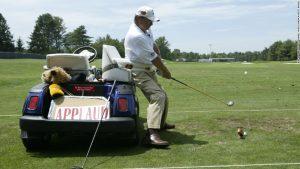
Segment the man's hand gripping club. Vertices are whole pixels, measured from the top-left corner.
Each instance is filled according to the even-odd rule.
[[[171,77],[171,74],[167,68],[162,62],[161,58],[160,57],[156,57],[152,62],[154,66],[155,65],[158,70],[157,73],[163,77],[167,79],[171,79],[172,75]]]

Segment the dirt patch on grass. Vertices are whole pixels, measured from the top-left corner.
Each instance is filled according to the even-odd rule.
[[[263,121],[259,121],[259,128],[266,131],[271,132],[276,130],[283,131],[296,131],[295,124],[296,124],[296,120],[287,118],[284,118],[280,119],[264,119]]]
[[[226,127],[233,128],[242,127],[250,129],[258,129],[263,130],[267,132],[279,131],[292,132],[298,132],[296,128],[295,129],[296,121],[296,120],[288,118],[280,118],[273,119],[269,118],[265,118],[257,120],[244,119],[232,118],[217,118],[217,123]]]
[[[200,135],[212,136],[216,136],[216,135],[220,134],[220,131],[210,130],[203,124],[202,124],[199,122],[183,122],[185,123],[177,124],[176,127],[177,129],[182,130],[188,133]]]

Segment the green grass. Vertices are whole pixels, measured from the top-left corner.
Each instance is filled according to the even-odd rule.
[[[266,62],[247,65],[239,63],[215,63],[211,64],[191,63],[180,63],[168,62],[167,64],[174,77],[225,101],[234,100],[236,106],[228,107],[193,91],[173,81],[163,79],[159,79],[168,94],[170,102],[168,121],[176,124],[176,129],[162,133],[162,137],[169,141],[171,145],[169,149],[152,149],[139,146],[131,147],[116,145],[95,145],[86,166],[88,168],[112,168],[192,166],[238,164],[273,163],[300,163],[300,149],[300,65],[290,65],[277,62]],[[51,148],[43,151],[27,153],[21,142],[17,116],[7,117],[2,115],[20,115],[25,97],[30,88],[41,81],[42,66],[46,62],[42,60],[29,60],[0,60],[0,90],[1,96],[0,103],[0,168],[44,168],[69,168],[74,165],[81,164],[89,144],[89,139],[81,141],[66,138],[54,140]],[[146,100],[138,89],[141,111],[141,120],[145,121],[147,104]],[[240,125],[248,130],[248,137],[244,140],[237,139],[236,130]],[[300,168],[297,166],[279,166],[253,167],[256,168]],[[73,142],[66,146],[65,142]],[[243,71],[249,72],[246,76]],[[98,60],[94,65],[99,65]]]

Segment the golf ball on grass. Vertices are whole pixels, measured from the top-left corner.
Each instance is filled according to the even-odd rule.
[[[246,71],[244,71],[244,73],[246,76],[248,72]]]
[[[232,101],[230,101],[226,104],[229,106],[233,106],[234,104],[234,102]]]

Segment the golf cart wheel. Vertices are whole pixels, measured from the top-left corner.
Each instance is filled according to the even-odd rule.
[[[140,141],[139,134],[135,132],[133,132],[131,137],[126,139],[125,141],[125,145],[132,146],[134,147],[139,145]]]
[[[135,145],[139,145],[140,141],[140,139],[139,128],[143,128],[143,126],[140,122],[139,117],[139,112],[140,110],[139,105],[139,101],[137,97],[135,97],[135,103],[136,101],[135,108],[136,114],[135,118],[136,128],[135,126],[134,139],[132,140],[132,144]]]
[[[138,145],[139,145],[140,141],[139,132],[137,128],[136,131],[135,131],[133,139],[131,141],[131,145],[135,146]]]
[[[140,141],[140,137],[139,130],[141,123],[140,125],[139,117],[137,116],[135,117],[135,121],[136,125],[135,130],[133,134],[133,139],[132,137],[131,144],[134,145],[139,145]]]
[[[47,134],[37,133],[39,134],[28,133],[28,137],[26,138],[22,138],[22,142],[25,147],[27,151],[35,150],[45,148],[49,145],[51,139],[51,135]]]

